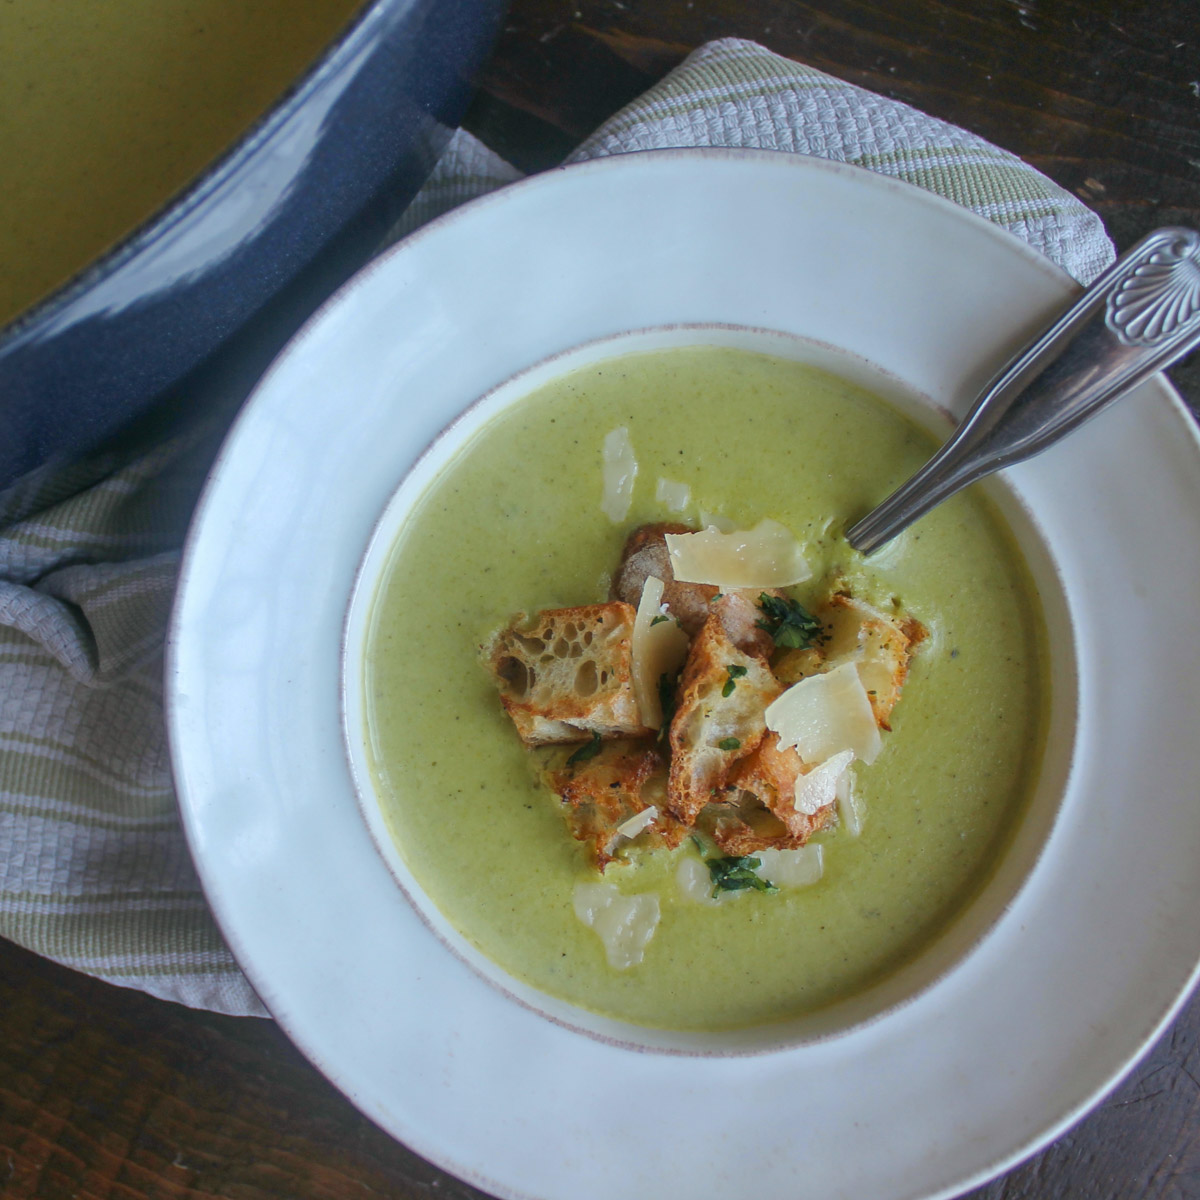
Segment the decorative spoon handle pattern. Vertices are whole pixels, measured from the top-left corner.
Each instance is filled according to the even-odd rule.
[[[1200,344],[1200,234],[1185,228],[1162,228],[1148,235],[1104,273],[1042,334],[1015,356],[985,389],[955,433],[917,473],[846,533],[850,544],[864,553],[871,553],[944,500],[985,475],[1031,457],[1078,427],[1082,422]]]

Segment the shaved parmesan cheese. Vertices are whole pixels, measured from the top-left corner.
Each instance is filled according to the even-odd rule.
[[[581,882],[575,885],[573,897],[574,910],[579,920],[594,930],[603,942],[609,964],[616,969],[624,970],[641,962],[647,945],[655,932],[660,918],[660,906],[658,896],[652,893],[623,895],[614,884]]]
[[[807,580],[811,574],[798,543],[787,528],[771,519],[764,519],[753,530],[724,533],[711,529],[689,534],[666,534],[665,538],[675,579],[679,581],[714,585],[722,589],[784,587]]]
[[[713,882],[710,871],[702,860],[689,854],[681,859],[676,870],[676,884],[681,896],[690,901],[708,906],[716,906],[730,900],[736,893],[720,891],[715,897]]]
[[[632,839],[654,823],[658,815],[657,806],[651,805],[640,812],[635,814],[617,826],[615,833],[621,837]]]
[[[602,509],[612,522],[619,523],[627,517],[632,501],[634,484],[638,469],[627,427],[618,427],[605,436],[603,447],[603,490]]]
[[[882,741],[866,691],[861,682],[856,664],[851,661],[825,673],[804,678],[787,690],[766,709],[766,727],[778,735],[781,749],[794,746],[805,763],[823,763],[843,750],[850,750],[865,763],[873,762],[882,748]]]
[[[705,529],[714,529],[724,533],[735,532],[736,526],[733,521],[721,514],[708,512],[701,509],[699,515],[700,524]]]
[[[667,615],[662,612],[663,580],[648,575],[644,583],[632,635],[632,670],[634,691],[642,724],[655,730],[662,726],[662,712],[659,682],[664,673],[673,678],[687,656],[689,638],[673,618],[659,619]]]
[[[857,837],[861,833],[864,816],[861,800],[855,793],[853,773],[845,771],[838,781],[836,792],[839,818],[842,828],[851,836]]]
[[[691,500],[690,487],[686,484],[669,480],[663,477],[659,477],[656,486],[656,500],[665,505],[671,512],[682,513],[689,507]]]
[[[853,750],[845,750],[834,755],[797,780],[795,788],[794,806],[798,812],[810,815],[835,802],[840,781],[848,770],[855,757]]]
[[[753,857],[758,858],[761,864],[756,870],[757,875],[778,887],[793,887],[810,886],[820,880],[823,874],[823,847],[816,842],[796,849],[789,850],[765,849],[754,852]]]

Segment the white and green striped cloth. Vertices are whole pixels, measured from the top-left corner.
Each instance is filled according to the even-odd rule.
[[[265,1012],[211,920],[181,833],[172,786],[162,715],[162,649],[186,522],[221,433],[210,420],[134,457],[97,456],[10,496],[0,510],[0,935],[83,972],[189,1005],[242,1015]],[[659,84],[606,123],[570,157],[572,162],[634,150],[684,146],[761,147],[847,161],[915,183],[974,209],[1032,244],[1083,283],[1092,280],[1115,256],[1100,222],[1081,202],[1011,155],[964,131],[742,41],[724,40],[702,47]],[[444,211],[519,178],[519,173],[461,131],[394,234],[399,237]]]

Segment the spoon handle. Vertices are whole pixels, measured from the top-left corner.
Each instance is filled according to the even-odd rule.
[[[1067,434],[1096,412],[1200,344],[1200,234],[1186,228],[1164,228],[1150,233],[1095,281],[1054,323],[1007,364],[987,387],[953,435],[923,468],[846,533],[851,546],[870,554],[945,499],[979,478],[1032,456]]]

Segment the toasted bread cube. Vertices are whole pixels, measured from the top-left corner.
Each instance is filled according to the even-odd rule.
[[[836,811],[836,799],[810,812],[801,811],[796,804],[797,785],[811,769],[804,764],[794,748],[780,748],[778,738],[774,733],[768,733],[753,753],[737,764],[729,777],[729,786],[739,793],[739,816],[758,835],[753,849],[775,848],[794,849],[805,844],[812,835],[830,824]],[[746,821],[747,813],[753,813],[754,803],[774,816],[781,827],[772,838],[764,821]],[[733,844],[731,825],[724,840],[715,830],[714,837],[725,849],[725,843]],[[736,844],[748,845],[744,836]],[[749,853],[748,849],[726,852]]]
[[[713,611],[694,640],[679,683],[669,735],[671,754],[667,801],[668,808],[685,824],[692,825],[701,809],[726,787],[729,774],[736,762],[753,751],[765,734],[765,708],[782,691],[763,659],[739,649],[729,635],[719,611]]]
[[[789,649],[782,652],[772,665],[772,669],[780,683],[786,686],[796,683],[803,679],[821,672],[826,658],[823,648],[818,645],[803,648]]]
[[[925,628],[915,619],[892,616],[862,601],[841,593],[835,593],[822,608],[820,615],[828,633],[821,670],[830,670],[846,662],[855,661],[877,723],[881,729],[890,730],[890,715],[898,700],[907,675],[913,651],[926,636]]]
[[[792,848],[787,827],[751,794],[730,788],[721,802],[711,804],[702,811],[697,822],[697,829],[710,838],[725,855],[739,857],[767,848]]]
[[[588,845],[593,863],[602,873],[628,839],[621,836],[620,829],[632,818],[652,808],[654,817],[637,836],[642,843],[677,847],[687,831],[664,807],[666,770],[663,752],[655,741],[623,739],[604,743],[594,755],[573,763],[564,757],[544,771],[545,782],[563,803],[564,816],[572,836]]]
[[[739,857],[767,849],[794,850],[806,844],[812,835],[832,824],[835,808],[825,809],[809,820],[811,827],[801,834],[795,834],[750,793],[731,791],[729,801],[712,805],[701,814],[698,825],[712,840],[725,855]]]
[[[483,649],[483,657],[498,686],[502,702],[523,740],[530,745],[586,741],[594,734],[602,738],[635,737],[651,733],[641,722],[632,679],[632,631],[636,610],[624,603],[619,602],[541,611],[530,623],[522,613],[506,628],[498,632]]]

